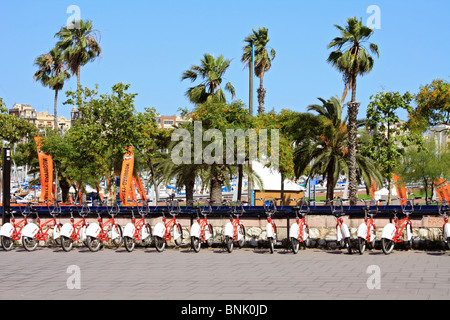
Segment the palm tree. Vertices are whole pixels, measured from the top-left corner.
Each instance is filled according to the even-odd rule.
[[[347,19],[347,24],[344,28],[338,25],[334,25],[340,32],[342,36],[334,38],[329,44],[328,48],[334,48],[336,51],[331,52],[327,60],[330,64],[343,74],[343,78],[345,86],[342,101],[344,101],[348,91],[351,87],[352,93],[351,101],[348,105],[348,134],[349,166],[350,170],[349,175],[349,187],[351,204],[355,205],[357,200],[356,167],[357,129],[356,125],[359,105],[356,101],[356,80],[358,75],[362,76],[369,73],[372,69],[374,64],[374,59],[367,51],[364,45],[373,34],[373,30],[363,25],[362,19],[359,20],[355,17]],[[378,46],[373,43],[369,43],[369,50],[379,58],[379,53]]]
[[[67,70],[67,62],[64,58],[62,51],[58,48],[54,48],[48,53],[38,56],[35,61],[35,65],[39,68],[34,75],[34,81],[40,81],[42,85],[50,88],[55,91],[54,104],[54,129],[57,130],[58,129],[57,118],[57,105],[58,93],[63,87],[65,82],[70,76]]]
[[[319,98],[323,105],[310,105],[307,111],[314,111],[318,114],[313,118],[309,115],[303,115],[308,117],[309,125],[316,129],[311,130],[307,136],[301,128],[294,137],[294,143],[296,147],[294,153],[294,170],[297,177],[301,177],[309,167],[311,177],[313,174],[323,174],[323,179],[327,181],[327,199],[332,199],[334,195],[334,189],[340,174],[348,173],[348,152],[347,145],[348,141],[347,118],[341,119],[343,109],[341,100],[337,97],[326,100]],[[365,181],[366,185],[370,185],[370,177],[372,176],[375,182],[380,185],[382,178],[380,173],[375,164],[371,159],[360,154],[357,154],[357,175]],[[363,122],[358,123],[362,126]]]
[[[258,31],[252,30],[253,33],[248,36],[243,40],[248,44],[243,48],[244,52],[241,61],[246,64],[250,66],[252,58],[252,44],[255,48],[255,74],[260,80],[260,86],[257,91],[258,95],[258,114],[264,113],[264,105],[266,90],[263,86],[263,80],[265,72],[269,71],[271,67],[271,62],[274,60],[276,53],[273,47],[270,51],[270,56],[267,49],[267,45],[269,41],[268,33],[268,29],[258,27]]]
[[[77,89],[81,89],[80,78],[80,73],[81,67],[94,60],[101,55],[102,50],[96,37],[99,35],[99,31],[93,29],[93,23],[89,20],[86,21],[80,20],[79,28],[74,28],[70,29],[66,27],[62,27],[59,32],[55,34],[55,37],[59,39],[56,46],[62,50],[67,61],[72,75],[77,75]]]
[[[225,58],[221,54],[217,59],[213,56],[209,54],[205,54],[199,66],[194,65],[183,73],[181,80],[190,79],[193,83],[199,76],[203,79],[202,83],[194,87],[189,88],[186,93],[186,95],[192,103],[197,104],[214,101],[219,102],[226,102],[225,94],[221,88],[224,74],[229,66],[231,61]],[[224,89],[231,93],[233,99],[235,95],[235,90],[231,83],[227,82]]]

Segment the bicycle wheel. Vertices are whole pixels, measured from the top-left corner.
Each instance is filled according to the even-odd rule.
[[[2,248],[6,251],[8,251],[12,250],[14,242],[11,238],[5,236],[1,236],[1,240],[0,238]]]
[[[230,254],[233,250],[234,242],[232,237],[227,236],[225,240],[227,249],[227,250]]]
[[[348,254],[350,254],[351,256],[352,252],[351,241],[350,237],[348,237],[344,239],[344,243],[347,248]]]
[[[126,236],[125,238],[124,236],[124,245],[126,249],[128,252],[132,252],[135,246],[135,242],[134,238]]]
[[[155,247],[158,252],[163,252],[165,248],[166,244],[166,240],[163,238],[156,236],[154,237]]]
[[[30,252],[35,250],[38,244],[38,241],[34,238],[26,237],[22,237],[22,243],[24,248],[28,251],[30,251]]]
[[[394,242],[393,240],[385,239],[387,238],[382,238],[382,242],[381,240],[382,246],[382,251],[387,255],[389,255],[393,250],[394,246]]]
[[[364,252],[366,248],[366,240],[364,238],[360,237],[358,237],[358,245],[359,253],[362,255]]]
[[[296,254],[298,253],[300,245],[299,240],[297,238],[291,237],[291,248],[293,253]]]
[[[115,224],[111,227],[113,228],[111,234],[111,235],[116,234],[117,236],[113,239],[112,240],[113,244],[117,247],[116,248],[120,247],[121,244],[123,240],[123,232],[121,226],[117,224]]]
[[[148,247],[151,243],[152,235],[150,224],[148,224],[148,223],[144,225],[141,231],[141,238],[143,234],[144,235],[147,237],[145,239],[141,240],[141,242],[144,247]]]
[[[214,239],[214,230],[211,224],[210,225],[209,223],[205,229],[205,237],[210,237],[206,241],[207,246],[210,247],[213,245]]]
[[[191,246],[194,251],[198,253],[200,250],[201,246],[201,242],[199,238],[194,236],[192,236],[191,239]]]
[[[90,251],[95,252],[99,251],[99,250],[101,247],[102,242],[97,238],[91,236],[87,236],[86,240],[86,244]]]
[[[274,239],[271,237],[270,237],[266,240],[268,240],[269,249],[271,254],[275,253],[274,252]]]
[[[180,224],[179,223],[175,225],[174,228],[176,227],[178,232],[180,234],[180,238],[179,236],[175,241],[175,243],[178,247],[179,246],[182,244],[183,238],[182,228]]]
[[[61,236],[60,239],[62,249],[66,252],[72,251],[71,250],[73,246],[73,240],[70,238],[65,236]]]
[[[237,229],[238,236],[239,234],[243,237],[238,241],[239,248],[243,248],[245,244],[245,229],[243,225],[241,223]],[[239,236],[238,237],[239,240]]]

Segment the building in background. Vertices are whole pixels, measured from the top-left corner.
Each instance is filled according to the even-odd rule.
[[[12,109],[9,109],[9,114],[28,121],[36,127],[38,128],[41,133],[45,132],[45,128],[50,128],[54,129],[54,115],[50,115],[48,111],[37,112],[35,108],[34,110],[29,104],[14,104]],[[58,125],[58,129],[65,133],[71,126],[71,120],[63,116],[59,116],[57,120]]]
[[[168,116],[158,115],[156,117],[156,121],[158,126],[163,129],[171,129],[175,127],[178,124],[189,121],[190,120],[186,118],[179,115]]]
[[[16,116],[19,118],[27,120],[35,126],[36,126],[37,116],[37,114],[36,109],[32,109],[31,105],[27,104],[14,104],[12,109],[9,109],[9,114],[12,115]]]

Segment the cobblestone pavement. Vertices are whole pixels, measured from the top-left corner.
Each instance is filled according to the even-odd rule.
[[[350,255],[343,251],[312,249],[302,250],[297,255],[280,248],[272,255],[265,249],[236,249],[230,254],[221,248],[202,249],[198,254],[187,248],[169,248],[161,254],[153,248],[137,248],[130,254],[122,248],[116,249],[106,248],[94,254],[84,247],[76,248],[67,253],[58,248],[39,247],[35,252],[26,252],[20,247],[10,252],[0,251],[0,299],[121,299],[242,300],[361,299],[450,299],[450,252],[395,251],[387,257],[380,251],[370,251],[362,255],[356,254]]]

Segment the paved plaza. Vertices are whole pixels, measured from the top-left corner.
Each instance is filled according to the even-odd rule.
[[[116,249],[106,248],[94,254],[84,247],[74,248],[69,254],[56,247],[46,248],[40,247],[34,252],[27,252],[19,247],[10,252],[0,251],[0,299],[98,299],[205,300],[274,300],[335,299],[450,299],[450,253],[439,251],[395,251],[387,257],[379,250],[366,252],[363,256],[358,254],[348,255],[345,251],[313,249],[302,250],[296,255],[281,248],[271,255],[264,249],[236,249],[230,254],[221,248],[202,249],[198,255],[188,248],[169,248],[161,254],[153,248],[137,248],[130,254],[122,248]]]

